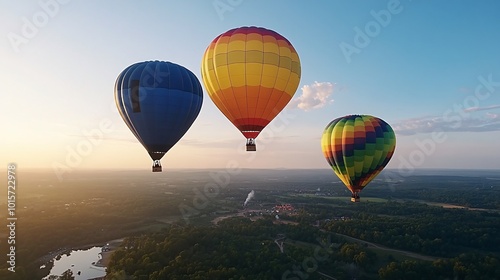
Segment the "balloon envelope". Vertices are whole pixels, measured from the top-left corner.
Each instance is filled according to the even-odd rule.
[[[387,164],[391,158],[395,149],[396,139],[393,129],[384,121],[376,117],[365,115],[350,115],[335,119],[327,125],[323,133],[321,143],[323,154],[335,173],[340,179],[359,201],[359,192],[373,179],[378,175]]]
[[[115,101],[119,112],[124,121],[139,141],[145,148],[153,160],[158,164],[160,160],[181,138],[185,134],[200,112],[203,97],[201,84],[193,73],[182,66],[170,62],[156,61],[148,61],[134,64],[128,67],[119,74],[115,84]]]
[[[288,40],[274,31],[258,27],[240,27],[228,31],[220,35],[213,40],[206,50],[202,60],[202,79],[211,99],[220,110],[240,131],[247,138],[256,138],[259,134],[277,115],[286,105],[294,94],[299,84],[301,72],[300,62],[297,52]]]

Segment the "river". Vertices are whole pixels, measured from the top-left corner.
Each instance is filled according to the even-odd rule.
[[[100,255],[102,247],[91,247],[93,248],[82,250],[73,250],[68,254],[64,254],[59,257],[53,258],[53,266],[50,272],[47,276],[42,279],[45,280],[51,275],[55,275],[59,276],[65,271],[69,269],[72,271],[75,278],[75,280],[85,280],[100,277],[102,277],[106,275],[105,267],[97,266],[93,265],[101,259],[101,255]]]

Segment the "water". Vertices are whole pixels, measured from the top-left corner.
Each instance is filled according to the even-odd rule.
[[[50,272],[43,280],[47,279],[51,275],[55,275],[60,276],[65,270],[71,269],[76,280],[84,280],[99,277],[106,276],[105,267],[97,267],[92,264],[96,262],[102,257],[99,255],[102,247],[93,247],[86,250],[72,250],[69,254],[65,254],[61,256],[59,260],[53,259],[54,264]],[[80,275],[77,274],[80,270]]]

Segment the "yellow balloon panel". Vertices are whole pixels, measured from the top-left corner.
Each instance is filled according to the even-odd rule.
[[[258,63],[248,63],[246,64],[245,65],[245,73],[247,77],[247,84],[253,86],[260,86],[261,80],[262,75],[263,65]]]
[[[220,89],[224,89],[231,88],[232,86],[229,74],[229,67],[227,66],[220,66],[222,67],[217,67],[215,70],[215,82],[217,82]]]
[[[264,65],[268,65],[279,66],[280,58],[279,54],[271,52],[264,52],[263,55],[263,60]]]
[[[258,50],[247,50],[245,53],[245,63],[257,63],[261,65],[264,63],[264,59],[263,52]]]
[[[277,44],[273,43],[265,43],[263,44],[264,48],[264,53],[269,54],[274,54],[275,57],[279,57],[279,48]]]
[[[300,78],[297,74],[292,72],[289,78],[289,80],[285,89],[285,91],[288,95],[293,96],[295,92],[296,88],[294,88],[294,85],[299,83]]]
[[[242,39],[231,38],[228,44],[227,51],[229,53],[235,51],[245,51],[245,41],[246,40]]]
[[[228,65],[230,81],[231,81],[231,87],[235,88],[242,87],[246,85],[245,72],[245,64],[241,63],[237,63],[233,64]],[[238,91],[234,89],[236,93]]]
[[[215,87],[213,82],[214,80],[209,77],[214,77],[214,71],[211,69],[205,68],[203,69],[202,70],[202,76],[203,82],[207,88],[207,89],[210,95],[212,91],[213,92],[217,91],[219,86]]]
[[[246,56],[244,51],[232,51],[227,53],[227,64],[229,65],[238,63],[242,63],[242,64],[246,62]]]
[[[281,57],[286,57],[291,58],[291,54],[292,50],[288,47],[284,46],[286,47],[279,47],[279,53]]]
[[[217,106],[245,135],[245,129],[258,131],[256,135],[286,106],[297,89],[300,81],[300,63],[298,55],[292,45],[285,38],[273,31],[262,28],[252,27],[244,27],[229,31],[217,37],[209,46],[203,58],[202,65],[202,77],[209,95]],[[226,103],[221,106],[216,103]]]
[[[213,55],[222,54],[224,54],[228,52],[228,46],[229,38],[224,38],[227,40],[225,40],[226,42],[225,43],[222,37],[219,42],[216,44],[212,44],[214,45],[210,47],[212,47],[214,51],[213,50]]]
[[[226,53],[222,53],[214,56],[214,59],[210,58],[207,60],[207,64],[211,63],[216,65],[219,66],[223,66],[228,64],[228,56]],[[213,65],[207,67],[213,67]]]
[[[261,37],[260,36],[257,40],[253,39],[253,40],[246,41],[246,45],[245,50],[248,51],[256,50],[257,51],[263,52],[264,48],[264,45],[261,39]]]

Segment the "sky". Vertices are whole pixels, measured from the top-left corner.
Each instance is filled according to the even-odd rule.
[[[113,88],[117,75],[130,64],[150,60],[172,61],[189,69],[201,80],[201,59],[206,48],[215,37],[230,29],[243,26],[258,26],[274,30],[288,39],[299,53],[302,70],[300,85],[290,103],[257,138],[257,153],[244,152],[245,139],[215,106],[204,88],[204,100],[200,114],[188,132],[162,159],[163,171],[178,168],[330,168],[321,153],[320,138],[326,125],[333,119],[350,114],[369,114],[385,120],[396,132],[397,141],[395,154],[387,167],[408,174],[417,168],[500,169],[500,32],[500,1],[413,1],[409,0],[349,1],[270,1],[266,0],[146,1],[49,0],[29,1],[0,0],[0,82],[2,86],[0,107],[2,134],[0,141],[0,164],[17,163],[18,168],[48,168],[60,175],[80,169],[151,169],[151,159],[121,119],[114,103]]]

